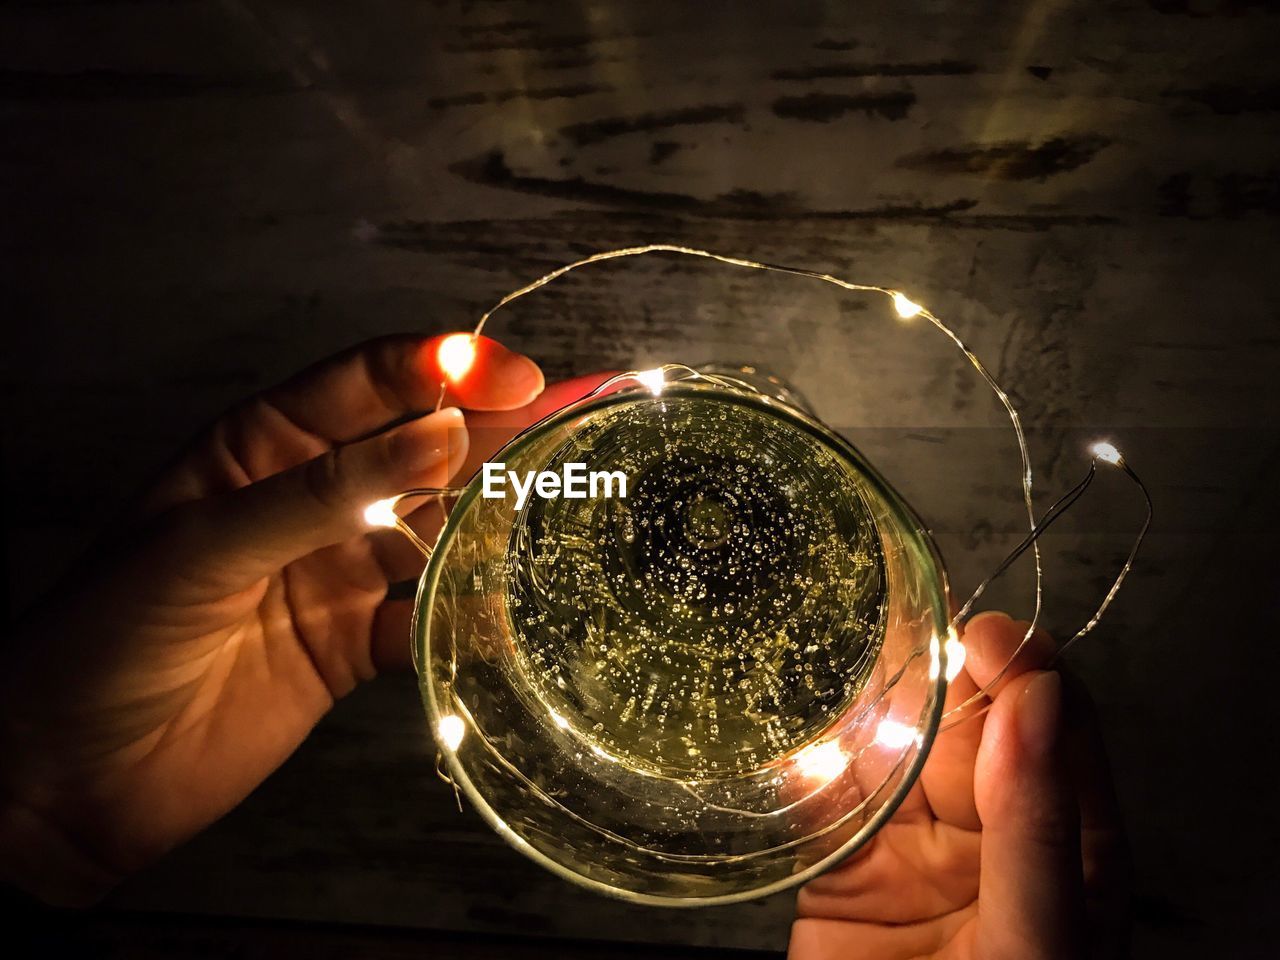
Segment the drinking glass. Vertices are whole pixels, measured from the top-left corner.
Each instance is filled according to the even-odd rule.
[[[418,586],[413,646],[425,705],[451,780],[494,829],[520,852],[574,883],[626,900],[672,906],[726,903],[768,895],[812,878],[867,842],[894,812],[919,774],[940,722],[946,687],[947,584],[937,551],[922,522],[855,448],[816,419],[794,390],[751,370],[670,368],[622,378],[521,433],[493,458],[518,476],[581,463],[586,471],[626,477],[626,496],[600,482],[586,497],[486,497],[480,474],[459,494]]]

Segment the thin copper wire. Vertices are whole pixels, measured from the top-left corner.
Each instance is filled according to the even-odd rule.
[[[924,317],[957,347],[1004,407],[1016,437],[1021,467],[1020,483],[1029,534],[973,592],[951,620],[951,627],[957,626],[991,582],[1029,548],[1034,558],[1034,609],[1025,634],[999,674],[965,702],[947,712],[943,718],[955,718],[943,726],[943,730],[968,717],[955,716],[987,696],[1034,635],[1043,609],[1043,567],[1038,540],[1048,526],[1084,492],[1093,480],[1098,457],[1091,463],[1088,477],[1056,502],[1038,522],[1033,501],[1033,476],[1028,445],[1020,416],[1011,398],[958,334],[930,310],[908,299],[903,292],[883,286],[851,282],[823,272],[731,256],[674,244],[650,244],[600,252],[564,265],[503,297],[480,317],[472,332],[473,343],[482,333],[489,320],[499,309],[580,267],[604,261],[654,253],[670,253],[707,259],[735,266],[810,278],[850,291],[882,294],[896,305],[900,297],[919,309],[911,315]],[[1096,626],[1118,592],[1133,565],[1153,516],[1149,493],[1137,475],[1122,458],[1116,465],[1141,489],[1146,505],[1146,517],[1122,568],[1093,616],[1059,650],[1054,660]],[[436,407],[441,409],[448,384],[443,381]],[[443,494],[456,492],[452,488],[435,492],[443,504]],[[414,535],[415,544],[423,549],[422,541]],[[631,375],[625,374],[610,383]]]

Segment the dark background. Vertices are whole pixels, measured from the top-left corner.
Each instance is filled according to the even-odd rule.
[[[903,288],[953,322],[1019,401],[1031,433],[1044,504],[1083,472],[1088,440],[1114,438],[1152,487],[1158,521],[1134,577],[1103,626],[1071,658],[1099,698],[1133,840],[1137,872],[1136,955],[1146,957],[1276,955],[1276,583],[1274,498],[1280,473],[1280,341],[1278,4],[1240,0],[777,3],[125,0],[6,5],[0,15],[4,289],[3,454],[10,613],[48,586],[123,501],[182,441],[231,402],[338,348],[384,331],[464,329],[500,295],[572,257],[611,247],[671,240]],[[623,905],[579,891],[512,853],[436,779],[413,680],[387,676],[344,701],[298,754],[235,813],[88,915],[45,917],[49,931],[113,954],[418,956],[429,942],[456,956],[681,955],[674,946],[782,949],[792,898],[676,914]],[[820,285],[656,258],[572,277],[496,320],[491,332],[538,358],[552,376],[665,361],[760,361],[791,379],[896,481],[936,529],[961,595],[1016,541],[1019,521],[1014,449],[994,404],[936,333]],[[1050,627],[1069,634],[1104,589],[1141,515],[1134,493],[1112,476],[1046,543]],[[997,599],[1021,615],[1030,610],[1025,569]],[[584,939],[666,947],[569,946]]]

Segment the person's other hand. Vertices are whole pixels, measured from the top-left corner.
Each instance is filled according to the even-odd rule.
[[[388,584],[417,577],[424,561],[392,530],[370,535],[361,517],[364,505],[411,487],[446,485],[467,459],[471,419],[484,423],[482,446],[492,447],[551,408],[589,390],[594,383],[571,383],[543,393],[543,375],[532,361],[482,338],[473,367],[444,397],[445,409],[430,414],[440,398],[439,339],[401,337],[378,340],[333,358],[238,406],[204,434],[153,488],[117,537],[21,625],[0,682],[0,876],[53,903],[85,903],[213,821],[239,802],[292,752],[334,702],[384,665],[407,662],[411,600],[387,599]]]
[[[928,957],[979,960],[1060,960],[1123,955],[1127,938],[1128,890],[1125,846],[1097,724],[1086,695],[1073,685],[1065,688],[1059,673],[1033,668],[1047,661],[1048,639],[1037,635],[1001,680],[990,710],[939,735],[920,778],[894,817],[861,852],[801,889],[790,943],[789,960],[891,960]],[[1026,624],[997,613],[970,619],[965,631],[966,667],[948,691],[948,710],[994,678],[1024,635]]]

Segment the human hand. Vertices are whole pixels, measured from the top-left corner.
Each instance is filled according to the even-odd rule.
[[[918,781],[890,822],[852,859],[806,885],[799,894],[789,950],[789,960],[890,960],[925,957],[982,960],[1052,960],[1123,955],[1126,939],[1128,883],[1125,845],[1096,720],[1084,691],[1063,684],[1059,673],[1033,668],[1048,661],[1048,638],[1038,634],[1004,675],[988,712],[939,735]],[[965,629],[966,665],[949,690],[947,709],[961,703],[997,675],[1024,636],[1026,625],[1001,614],[982,614],[970,620]]]
[[[365,504],[415,486],[443,486],[468,463],[470,437],[492,450],[514,432],[595,385],[581,381],[543,392],[543,375],[532,361],[482,338],[471,371],[445,394],[446,409],[425,415],[440,400],[439,340],[404,337],[374,341],[313,367],[287,383],[244,402],[213,426],[153,487],[119,537],[22,624],[0,684],[0,877],[56,904],[86,903],[230,810],[287,757],[334,702],[383,666],[407,663],[411,600],[386,599],[389,584],[419,576],[423,560],[393,531],[369,534],[361,519]]]

